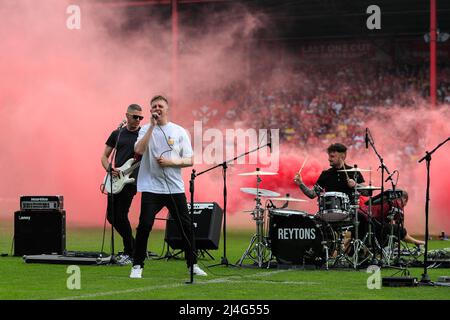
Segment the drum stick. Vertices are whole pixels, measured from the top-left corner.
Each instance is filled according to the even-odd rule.
[[[348,181],[349,180],[350,180],[349,176],[347,172],[348,171],[344,171]],[[344,170],[346,170],[345,165],[345,161],[342,161],[342,166]]]
[[[300,175],[302,171],[302,170],[304,167],[308,159],[308,156],[307,156],[304,161],[299,171],[298,172]]]

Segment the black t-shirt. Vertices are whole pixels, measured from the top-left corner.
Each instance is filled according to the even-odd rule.
[[[116,144],[117,138],[119,137],[119,140],[117,145],[117,149],[115,157],[115,167],[121,167],[125,162],[131,158],[134,158],[135,154],[134,149],[134,145],[138,137],[139,132],[140,128],[135,131],[130,131],[126,128],[122,128],[120,131],[120,137],[119,135],[119,129],[113,131],[105,143],[112,148],[114,148]],[[137,177],[137,173],[138,169],[135,169],[131,177]]]
[[[330,169],[323,171],[319,177],[316,184],[323,188],[327,192],[342,192],[348,195],[351,202],[353,203],[354,193],[354,188],[350,188],[347,183],[347,179],[346,172],[338,172],[338,169],[334,168],[330,168]],[[365,181],[361,173],[359,172],[347,172],[349,178],[355,180],[359,184]],[[350,169],[353,167],[345,165],[346,169]]]

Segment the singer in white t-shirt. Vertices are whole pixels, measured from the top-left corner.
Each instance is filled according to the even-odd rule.
[[[206,276],[205,272],[199,268],[195,254],[191,262],[191,249],[195,253],[195,240],[192,244],[191,221],[188,210],[183,179],[180,168],[193,166],[193,151],[189,137],[184,128],[169,121],[169,107],[167,98],[158,94],[151,101],[151,122],[141,128],[134,148],[135,152],[142,155],[137,184],[137,191],[142,192],[139,224],[137,228],[135,249],[133,257],[133,265],[130,276],[132,278],[141,278],[147,251],[147,242],[154,223],[155,216],[163,207],[167,207],[178,228],[183,240],[183,247],[188,268],[192,265],[194,274]]]

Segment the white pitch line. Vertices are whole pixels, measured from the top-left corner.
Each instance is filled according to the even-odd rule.
[[[187,285],[183,283],[171,283],[173,284],[158,285],[146,287],[123,290],[112,291],[95,293],[82,295],[59,298],[54,300],[73,300],[87,298],[93,298],[105,296],[130,293],[143,292],[158,289],[162,289],[175,288],[185,286]],[[259,277],[263,277],[273,275],[279,273],[286,272],[292,270],[278,270],[274,271],[265,273],[240,276],[232,276],[225,278],[220,278],[203,281],[196,281],[193,283],[203,285],[217,283],[224,283],[243,282],[238,279],[246,278]],[[315,284],[317,283],[299,282],[295,282],[295,284]],[[137,279],[130,279],[130,281],[140,281]],[[266,283],[269,281],[263,280],[261,281]],[[258,282],[258,280],[254,280],[251,282]],[[276,281],[270,282],[271,283],[277,283]],[[283,283],[290,283],[289,281]]]

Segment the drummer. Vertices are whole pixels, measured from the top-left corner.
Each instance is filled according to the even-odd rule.
[[[334,143],[327,148],[328,158],[331,168],[322,172],[312,189],[309,189],[303,182],[300,173],[296,174],[294,181],[300,188],[303,193],[308,197],[312,199],[319,195],[322,190],[329,192],[341,192],[347,194],[351,202],[354,203],[354,192],[355,186],[362,186],[365,180],[360,172],[353,172],[337,171],[344,169],[350,169],[354,168],[345,163],[347,148],[346,146],[340,143]],[[364,195],[364,191],[359,193]]]

